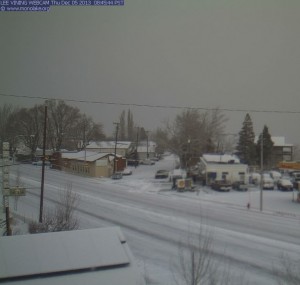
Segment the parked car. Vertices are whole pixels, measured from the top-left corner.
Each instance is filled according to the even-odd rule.
[[[250,184],[259,185],[261,180],[261,175],[258,173],[253,172],[253,173],[250,174],[249,178],[249,182]]]
[[[223,180],[216,180],[211,184],[211,188],[218,191],[223,191],[228,192],[232,189],[232,185],[229,181]]]
[[[141,163],[138,164],[143,165],[154,165],[155,163],[156,162],[150,159],[146,159],[139,162]]]
[[[237,181],[232,184],[232,189],[239,191],[248,191],[248,185],[246,184],[242,181]]]
[[[155,175],[155,179],[157,179],[168,178],[169,176],[169,171],[165,170],[159,170],[157,171],[156,171]]]
[[[293,183],[288,179],[283,178],[279,179],[277,183],[277,187],[279,190],[288,191],[292,191],[293,189]]]
[[[151,160],[154,161],[159,161],[159,157],[152,157]]]
[[[270,170],[272,171],[269,171],[270,175],[273,179],[275,182],[279,182],[278,181],[282,176],[280,172],[274,170]]]
[[[122,173],[120,172],[116,172],[110,177],[115,180],[120,179],[122,179]]]
[[[130,168],[126,168],[122,171],[122,175],[132,175],[132,170]]]
[[[300,178],[300,172],[296,171],[295,171],[290,174],[290,175],[292,179],[291,180],[294,188],[300,190],[299,188]]]
[[[263,174],[262,183],[262,188],[265,189],[274,190],[275,186],[274,180],[273,180],[269,174]]]

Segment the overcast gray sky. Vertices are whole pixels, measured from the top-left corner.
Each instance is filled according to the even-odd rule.
[[[261,132],[263,125],[267,125],[272,136],[285,136],[288,143],[300,143],[299,129],[300,115],[300,0],[294,0],[143,0],[125,0],[125,5],[117,7],[52,7],[49,12],[28,12],[14,13],[0,12],[0,93],[7,94],[56,98],[145,105],[182,106],[209,108],[280,111],[294,111],[299,113],[262,113],[250,112],[256,134]],[[181,109],[155,108],[85,103],[77,105],[82,111],[104,125],[104,129],[109,135],[122,110],[130,108],[133,113],[135,123],[150,130],[160,126],[162,121],[167,118],[173,119]],[[236,133],[240,131],[246,112],[223,111],[229,117],[226,132]],[[31,106],[44,100],[22,98],[14,99],[0,96],[1,102],[12,102],[22,106]]]

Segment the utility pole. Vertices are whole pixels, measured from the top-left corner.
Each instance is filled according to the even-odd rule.
[[[44,124],[43,143],[43,152],[42,165],[42,169],[41,188],[40,203],[39,222],[42,223],[43,221],[43,207],[44,189],[44,185],[45,167],[45,162],[46,154],[45,156],[46,148],[46,140],[47,122],[47,101],[45,105],[44,116]]]
[[[115,142],[114,157],[113,172],[114,174],[116,171],[116,159],[117,143],[118,137],[119,123],[113,122],[115,123],[112,123],[116,125],[116,129]]]
[[[2,169],[3,173],[2,182],[2,191],[3,211],[5,211],[5,215],[6,219],[5,218],[6,228],[6,235],[9,236],[13,233],[11,233],[9,214],[9,197],[5,195],[5,191],[9,191],[10,186],[9,185],[9,143],[7,142],[3,142],[3,164]]]
[[[190,149],[191,139],[188,139],[187,144],[188,142],[188,150],[187,148],[188,154],[186,163],[187,167],[187,173],[189,177],[190,175],[190,156],[191,158]]]
[[[84,167],[86,167],[86,119],[84,122],[84,136],[83,140],[84,148]]]
[[[261,157],[261,173],[260,194],[260,211],[263,211],[263,133],[262,131],[261,138],[261,153],[260,151]]]
[[[148,140],[149,142],[148,137],[149,131],[146,131],[147,139],[147,159],[149,159],[148,145],[149,144]]]
[[[137,132],[136,141],[136,145],[135,160],[135,167],[137,167],[138,163],[138,148],[139,134],[139,127],[137,127]]]
[[[26,192],[25,188],[19,187],[20,186],[10,187],[9,182],[9,166],[10,168],[9,159],[9,143],[7,142],[3,142],[3,155],[2,176],[2,193],[0,194],[2,199],[3,205],[3,211],[5,215],[6,235],[8,236],[12,235],[12,231],[10,225],[10,221],[9,200],[9,196],[23,196],[27,193]],[[2,213],[0,213],[0,228],[2,228],[4,224],[4,222],[2,218]]]

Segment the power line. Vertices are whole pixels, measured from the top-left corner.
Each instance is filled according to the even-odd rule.
[[[162,105],[141,104],[133,103],[120,103],[104,101],[82,100],[76,99],[56,98],[52,98],[40,96],[34,96],[20,95],[8,94],[0,93],[0,96],[6,97],[23,98],[30,99],[53,100],[71,102],[77,103],[96,104],[114,105],[121,106],[127,106],[144,107],[151,108],[174,109],[182,109],[199,110],[210,111],[218,109],[218,110],[226,112],[238,112],[259,113],[267,113],[290,114],[300,114],[300,111],[282,110],[262,110],[254,109],[222,108],[195,107],[187,106]]]

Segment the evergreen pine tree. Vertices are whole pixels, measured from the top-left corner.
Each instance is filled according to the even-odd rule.
[[[257,158],[259,158],[258,161],[260,161],[261,153],[261,145],[263,145],[263,168],[270,168],[272,163],[272,156],[273,146],[274,144],[272,140],[267,126],[265,125],[262,133],[259,137],[256,146]],[[263,138],[263,143],[262,141]]]
[[[237,147],[237,151],[238,149],[239,156],[242,162],[251,165],[255,162],[255,158],[256,154],[255,149],[255,135],[253,129],[253,124],[250,115],[247,113],[245,117],[241,131],[239,133],[239,141]]]

